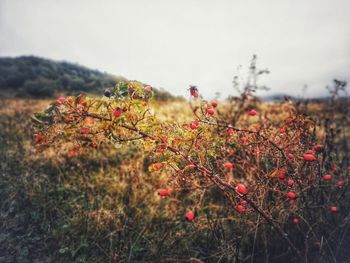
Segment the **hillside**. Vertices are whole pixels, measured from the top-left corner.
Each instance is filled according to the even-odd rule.
[[[90,69],[76,64],[65,62],[59,62],[32,56],[24,56],[14,58],[6,57],[0,58],[0,89],[2,96],[9,97],[15,96],[18,97],[51,97],[58,93],[71,94],[81,92],[100,93],[104,87],[112,86],[116,83],[125,78],[118,77],[95,70]]]
[[[126,80],[126,78],[105,73],[76,64],[62,61],[57,61],[31,56],[22,56],[13,58],[9,57],[0,57],[0,97],[5,98],[17,97],[42,98],[51,98],[60,95],[70,95],[80,93],[91,93],[102,94],[104,88],[113,86],[120,81]],[[166,91],[161,89],[155,89],[155,97],[159,100],[163,100],[176,99],[173,95]]]

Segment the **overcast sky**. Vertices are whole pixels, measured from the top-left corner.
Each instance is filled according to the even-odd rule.
[[[331,83],[333,78],[350,81],[350,0],[168,0],[58,0],[0,0],[0,56],[36,55],[53,59],[71,61],[96,69],[138,80],[158,87],[162,87],[176,94],[185,95],[189,84],[197,85],[205,98],[212,98],[216,92],[220,92],[225,96],[232,93],[232,78],[237,72],[237,66],[241,65],[246,68],[252,55],[258,54],[258,63],[261,67],[270,69],[271,74],[262,78],[260,83],[268,85],[273,93],[286,93],[300,96],[303,85],[308,84],[307,96],[320,96],[326,93],[325,86]]]

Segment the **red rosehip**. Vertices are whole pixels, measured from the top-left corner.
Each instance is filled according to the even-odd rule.
[[[34,134],[34,143],[36,144],[40,144],[44,142],[45,140],[45,135],[41,132]]]
[[[248,111],[248,115],[253,116],[254,116],[258,113],[253,109],[252,109]]]
[[[226,164],[225,162],[225,167],[228,169],[232,169],[233,168],[233,164],[231,162],[227,162]]]
[[[308,150],[307,149],[306,154],[309,154],[314,155],[314,151],[312,150]]]
[[[228,128],[227,130],[227,134],[230,136],[232,136],[234,134],[234,130],[232,128]]]
[[[294,218],[293,221],[294,224],[298,224],[299,223],[299,219],[298,218]]]
[[[196,86],[190,86],[190,92],[191,96],[194,96],[192,97],[197,98],[199,94],[198,90]]]
[[[292,185],[293,187],[294,181],[291,179],[290,179],[287,181],[287,185],[291,187]]]
[[[117,118],[120,117],[123,112],[122,109],[118,108],[115,108],[112,112],[113,116]]]
[[[215,108],[215,106],[216,108],[218,104],[217,101],[215,101],[215,100],[211,102],[211,106]]]
[[[323,180],[328,181],[332,179],[332,175],[328,174],[326,174],[323,176]]]
[[[243,184],[238,184],[236,188],[236,191],[241,194],[244,195],[248,193],[248,191],[245,185]]]
[[[215,113],[214,109],[210,108],[208,109],[207,110],[207,114],[212,115],[216,114]]]
[[[241,203],[241,205],[246,205],[247,203],[246,199],[245,201],[244,199]]]
[[[67,100],[63,97],[61,97],[57,99],[56,102],[60,104],[67,102],[65,101]]]
[[[304,158],[305,161],[315,161],[316,159],[314,155],[312,154],[304,154],[303,158]]]
[[[230,149],[229,152],[230,155],[234,155],[235,152],[234,149]]]
[[[89,134],[90,133],[90,129],[88,128],[81,128],[80,130],[80,134]]]
[[[280,171],[278,175],[278,177],[280,180],[284,180],[285,178],[285,173],[287,172],[283,171]]]
[[[343,187],[345,185],[345,181],[343,180],[339,180],[337,183],[338,188],[339,187]]]
[[[335,206],[332,206],[329,208],[331,212],[336,213],[338,210],[339,209]]]
[[[318,152],[322,151],[323,147],[322,145],[315,145],[314,148],[315,151]]]
[[[199,122],[198,121],[194,121],[190,123],[190,128],[193,130],[198,128],[199,126]]]
[[[245,211],[245,207],[241,205],[237,205],[236,208],[237,212],[241,213]]]
[[[350,171],[350,166],[349,167],[348,165],[347,170]]]
[[[167,189],[162,189],[160,190],[159,190],[158,194],[160,195],[158,196],[165,197],[169,195],[169,190]]]
[[[241,139],[241,143],[244,144],[248,143],[247,142],[247,138],[246,137],[242,137]]]
[[[290,159],[293,159],[294,157],[294,155],[290,153],[289,153],[287,157]]]
[[[188,221],[192,222],[193,221],[195,216],[193,211],[190,211],[186,212],[185,216]]]
[[[296,194],[293,192],[288,192],[287,195],[287,197],[291,199],[295,199],[296,198]]]
[[[338,170],[336,166],[333,166],[332,169],[333,172],[336,172]]]

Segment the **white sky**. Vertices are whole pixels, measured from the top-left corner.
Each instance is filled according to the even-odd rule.
[[[271,87],[271,93],[287,93],[293,95],[299,95],[303,86],[308,85],[307,96],[320,96],[326,93],[325,86],[332,83],[332,78],[350,81],[350,0],[177,0],[94,0],[0,0],[0,56],[36,55],[49,58],[74,62],[93,68],[145,82],[158,87],[162,87],[176,94],[185,95],[189,84],[197,85],[205,98],[212,98],[217,91],[225,96],[233,93],[232,78],[237,71],[237,66],[247,67],[252,54],[258,54],[258,64],[271,70],[271,74],[264,77],[260,83]]]

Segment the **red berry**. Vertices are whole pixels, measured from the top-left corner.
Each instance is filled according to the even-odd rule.
[[[299,223],[299,219],[298,218],[294,218],[293,221],[294,224],[298,224]]]
[[[67,102],[65,101],[67,100],[63,97],[61,97],[57,99],[56,102],[60,104]]]
[[[207,114],[212,115],[216,114],[215,113],[214,109],[210,108],[208,109],[207,110]]]
[[[333,166],[332,169],[333,172],[336,172],[338,170],[336,166]]]
[[[290,159],[293,159],[294,157],[294,155],[290,153],[289,153],[287,157]]]
[[[253,109],[252,109],[248,111],[248,115],[253,116],[254,116],[258,113]]]
[[[310,161],[315,161],[316,159],[314,155],[312,154],[304,154],[303,158],[305,159],[303,160]]]
[[[188,211],[190,212],[186,212],[185,216],[187,220],[191,222],[192,221],[193,221],[195,216],[193,211]]]
[[[335,206],[332,206],[329,208],[331,212],[336,213],[338,210],[339,209]]]
[[[240,213],[244,212],[245,211],[245,207],[241,205],[237,205],[236,208],[236,210]]]
[[[248,191],[245,185],[241,184],[238,184],[236,188],[237,192],[243,195],[247,194],[248,192]]]
[[[198,90],[196,86],[190,86],[190,92],[191,96],[194,96],[192,97],[197,98],[199,94]]]
[[[244,144],[248,143],[247,142],[247,138],[246,137],[242,137],[241,139],[241,143]]]
[[[41,132],[34,134],[34,143],[37,144],[42,144],[40,143],[44,142],[45,138],[45,135]]]
[[[198,121],[194,121],[190,123],[190,128],[193,130],[198,128],[199,126],[199,122]]]
[[[332,175],[328,174],[326,174],[323,176],[323,180],[328,181],[332,179]]]
[[[81,128],[80,130],[80,134],[89,134],[91,132],[89,128]]]
[[[287,197],[291,199],[295,199],[296,198],[296,194],[293,192],[288,192],[287,195]]]
[[[241,205],[246,205],[247,203],[247,201],[243,200],[241,203]]]
[[[293,186],[294,182],[292,179],[289,179],[287,182],[288,186],[291,186],[289,187]]]
[[[314,151],[312,150],[308,150],[307,149],[306,154],[310,154],[313,155],[314,153]]]
[[[160,195],[158,196],[165,197],[169,195],[169,190],[167,189],[162,189],[160,190],[159,190],[158,194]]]
[[[315,145],[314,148],[315,151],[318,152],[322,151],[323,147],[322,145]]]
[[[228,169],[232,169],[233,168],[233,164],[231,162],[227,162],[226,164],[225,162],[225,167]]]
[[[278,175],[278,177],[280,180],[284,180],[285,178],[285,173],[287,172],[283,171],[280,171]]]
[[[230,149],[229,152],[230,155],[233,155],[235,153],[234,149]]]
[[[230,136],[234,134],[234,130],[232,128],[228,128],[227,130],[227,134]]]
[[[114,109],[112,112],[113,116],[118,118],[119,117],[120,117],[123,112],[122,109],[118,108]]]
[[[350,171],[350,166],[349,167],[348,165],[347,170]]]
[[[217,101],[212,101],[211,104],[211,106],[215,108],[215,106],[216,108],[218,104]]]
[[[345,185],[345,181],[341,180],[340,179],[337,183],[338,188],[339,187],[343,187]]]

